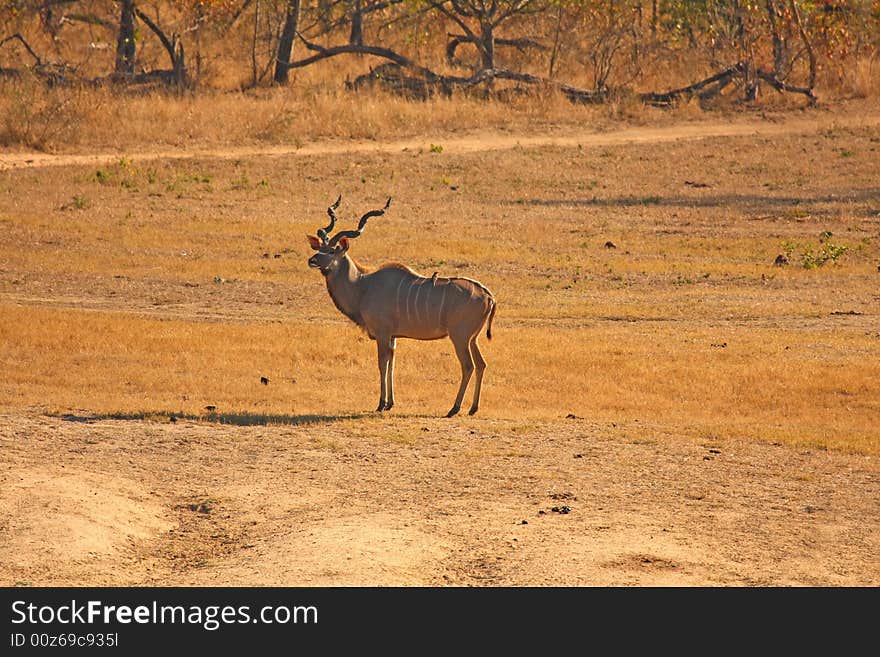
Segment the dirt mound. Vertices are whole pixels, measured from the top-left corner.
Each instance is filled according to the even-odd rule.
[[[0,559],[20,572],[28,572],[46,562],[58,563],[57,572],[62,573],[69,568],[77,568],[125,557],[139,543],[150,540],[171,527],[161,505],[151,500],[149,493],[128,480],[72,470],[61,474],[40,469],[25,469],[5,474],[0,489]]]

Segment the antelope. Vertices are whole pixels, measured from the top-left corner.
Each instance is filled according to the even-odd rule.
[[[453,405],[445,417],[452,417],[458,413],[472,374],[476,372],[473,402],[468,414],[475,415],[479,406],[481,387],[486,364],[476,341],[483,327],[487,324],[486,337],[491,340],[491,328],[497,305],[493,294],[482,284],[472,279],[457,277],[422,276],[403,264],[389,263],[371,272],[356,262],[348,253],[351,241],[360,236],[369,218],[382,216],[390,206],[390,197],[383,208],[369,211],[360,218],[357,229],[340,231],[330,237],[337,220],[336,212],[342,200],[342,195],[326,210],[331,222],[307,237],[311,248],[317,252],[308,259],[309,267],[319,269],[324,277],[329,294],[337,309],[362,329],[377,343],[380,380],[380,395],[377,412],[390,411],[394,405],[393,369],[397,338],[424,340],[451,339],[461,366],[461,382]]]

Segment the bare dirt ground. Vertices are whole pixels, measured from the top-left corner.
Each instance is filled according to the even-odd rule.
[[[880,586],[880,458],[873,450],[853,451],[705,433],[621,411],[618,421],[568,416],[563,408],[551,419],[493,412],[491,405],[477,417],[447,419],[396,409],[392,415],[324,413],[150,416],[81,409],[51,413],[34,406],[21,391],[23,402],[0,414],[0,585],[332,585],[523,586],[527,585]],[[213,299],[198,287],[199,303],[150,311],[151,298],[169,287],[165,280],[146,278],[138,292],[75,292],[79,279],[73,276],[22,294],[10,282],[0,300],[20,314],[44,306],[157,315],[208,323],[248,314],[276,323],[290,311],[253,294],[275,287],[241,287],[241,298]],[[559,137],[500,135],[443,142],[450,151],[549,145],[650,143],[717,136],[812,133],[828,123],[877,126],[875,116],[795,120],[782,124],[738,123]],[[875,301],[864,301],[855,294],[839,308],[863,310],[830,318],[863,341],[869,362],[876,354]],[[119,156],[47,156],[3,154],[0,169],[112,162]],[[802,328],[830,322],[828,309],[802,317],[778,304],[779,319]],[[618,329],[620,316],[587,322],[579,337]],[[420,147],[416,142],[348,146],[391,152]],[[844,403],[875,412],[877,399],[859,399],[843,389]],[[824,344],[811,337],[804,358],[822,358]],[[747,301],[757,323],[768,292]],[[817,283],[794,272],[791,285],[812,291]],[[250,151],[200,153],[203,158],[252,156]],[[446,406],[447,381],[429,405]],[[491,368],[504,344],[487,348]],[[10,264],[5,277],[26,278]],[[192,157],[188,154],[156,153],[155,158]],[[15,345],[0,341],[0,359]],[[498,382],[499,389],[516,389],[517,382]],[[361,408],[346,397],[339,406]],[[324,316],[305,316],[305,327]],[[682,298],[677,281],[671,299]],[[731,322],[745,323],[739,309]],[[663,203],[647,200],[648,211]]]
[[[706,445],[663,434],[651,439],[631,439],[628,427],[600,426],[577,418],[511,434],[503,421],[415,419],[325,421],[307,425],[239,426],[187,422],[161,423],[5,416],[0,424],[3,454],[0,571],[4,584],[64,585],[751,585],[874,586],[880,582],[880,468],[875,457],[730,441]],[[363,423],[376,433],[398,430],[412,438],[394,442],[364,436]]]

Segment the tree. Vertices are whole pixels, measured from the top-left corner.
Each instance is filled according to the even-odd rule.
[[[512,39],[498,40],[495,32],[501,24],[516,16],[534,11],[538,4],[538,0],[454,0],[430,0],[430,6],[448,17],[463,31],[465,35],[452,35],[447,48],[447,59],[453,62],[457,46],[463,43],[473,44],[478,50],[480,61],[477,70],[492,70],[496,68],[496,45],[500,44],[521,47],[534,46],[538,43],[530,39]]]
[[[287,0],[284,24],[278,45],[274,77],[275,84],[287,84],[289,76],[290,64],[294,41],[297,34],[301,10],[301,0]]]
[[[135,57],[136,53],[135,34],[135,11],[134,0],[120,0],[120,14],[115,63],[115,73],[122,76],[133,76],[135,69]]]

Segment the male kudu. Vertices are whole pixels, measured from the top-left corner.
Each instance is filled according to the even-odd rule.
[[[335,212],[341,201],[341,196],[328,209],[329,225],[317,231],[317,236],[308,236],[310,247],[317,252],[308,261],[309,267],[318,268],[324,276],[329,294],[338,309],[377,342],[381,389],[377,411],[390,410],[394,404],[393,383],[394,358],[397,338],[433,340],[449,336],[461,365],[461,383],[454,403],[446,417],[452,417],[458,413],[472,374],[476,370],[475,390],[470,414],[476,413],[479,405],[481,386],[486,363],[477,344],[478,335],[488,319],[486,337],[491,340],[491,328],[496,308],[496,302],[491,292],[479,282],[466,278],[424,277],[402,264],[392,263],[370,271],[355,262],[348,254],[351,239],[358,238],[369,218],[383,215],[390,205],[390,197],[382,209],[370,211],[362,216],[356,230],[341,231],[329,237],[337,219]]]

